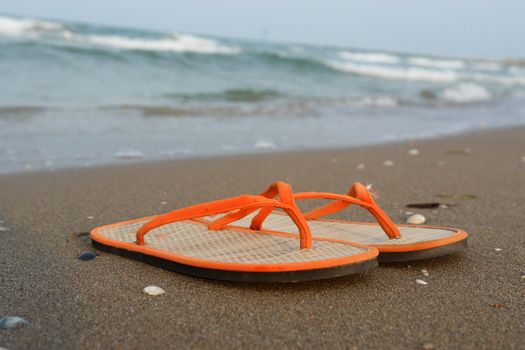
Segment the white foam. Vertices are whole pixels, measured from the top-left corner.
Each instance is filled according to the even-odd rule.
[[[150,39],[131,37],[116,35],[88,35],[78,34],[65,29],[63,25],[59,23],[38,20],[20,19],[0,16],[0,35],[35,39],[39,38],[43,35],[59,40],[63,40],[67,43],[80,44],[85,44],[108,47],[116,49],[152,51],[164,51],[185,52],[208,53],[233,54],[242,51],[237,47],[232,47],[218,44],[215,40],[201,38],[196,36],[174,33],[163,38],[154,39]]]
[[[271,142],[273,141],[260,140],[254,144],[254,147],[258,149],[275,149],[276,147],[275,143]]]
[[[499,75],[481,74],[474,74],[466,77],[476,81],[493,83],[498,84],[510,86],[515,85],[525,85],[525,76],[503,76]]]
[[[121,49],[136,50],[157,51],[193,52],[202,53],[214,53],[233,54],[241,52],[239,48],[226,46],[221,45],[212,40],[197,37],[189,35],[178,34],[174,34],[170,37],[155,39],[145,39],[128,37],[112,35],[113,36],[103,35],[93,35],[87,36],[75,35],[68,40]]]
[[[413,57],[408,60],[409,64],[426,67],[430,67],[444,69],[460,69],[465,67],[465,62],[461,60],[439,59],[434,59],[422,57]]]
[[[369,96],[361,98],[357,101],[357,105],[364,107],[393,107],[398,106],[399,102],[396,99],[389,96],[374,97],[370,97]]]
[[[120,159],[126,160],[127,159],[139,159],[144,157],[143,153],[137,150],[131,149],[125,148],[127,149],[122,149],[116,152],[115,154],[115,158]]]
[[[471,83],[463,83],[451,88],[447,89],[442,93],[441,97],[446,100],[457,103],[472,102],[486,100],[490,99],[491,95],[484,87],[477,84]]]
[[[497,62],[489,61],[480,61],[472,64],[473,68],[480,70],[493,71],[497,71],[501,69],[501,64]]]
[[[64,27],[58,23],[38,20],[22,19],[6,17],[0,16],[0,35],[15,36],[21,36],[33,33],[37,31],[54,31],[62,29]]]
[[[391,55],[379,53],[361,53],[349,52],[345,51],[340,53],[340,57],[346,60],[362,62],[377,63],[396,63],[400,61],[399,57]]]
[[[344,72],[381,78],[398,80],[419,81],[450,82],[458,81],[458,74],[453,71],[438,71],[412,67],[406,68],[398,67],[398,68],[373,65],[362,65],[350,63],[333,62],[326,62],[330,67]]]

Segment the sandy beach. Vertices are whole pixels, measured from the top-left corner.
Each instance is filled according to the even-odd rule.
[[[484,131],[430,140],[398,143],[360,148],[209,158],[7,175],[0,177],[0,225],[9,229],[0,233],[0,316],[13,315],[22,317],[29,323],[17,329],[0,330],[0,347],[11,349],[75,348],[79,349],[200,348],[326,348],[366,349],[395,348],[418,349],[525,349],[525,343],[525,159],[525,128]],[[385,264],[366,273],[330,280],[291,284],[246,284],[207,280],[181,275],[132,260],[104,253],[90,261],[77,260],[81,252],[94,250],[87,234],[92,228],[100,225],[159,213],[189,205],[246,193],[258,193],[274,180],[290,182],[296,191],[309,190],[343,192],[355,181],[372,184],[379,203],[396,222],[404,222],[407,203],[440,202],[450,204],[449,208],[414,210],[426,216],[428,224],[462,228],[470,233],[468,250],[463,254],[410,263]],[[160,285],[167,293],[156,297],[146,295],[141,290],[148,285]],[[372,221],[366,213],[355,209],[342,214],[361,220]],[[424,277],[428,285],[416,285],[415,279]],[[419,155],[410,155],[408,149],[418,149]],[[422,276],[421,269],[429,270],[429,277]],[[384,166],[386,160],[393,161],[393,166]]]

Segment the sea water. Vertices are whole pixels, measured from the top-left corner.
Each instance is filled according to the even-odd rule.
[[[163,32],[0,15],[0,173],[145,160],[288,150],[351,146],[397,140],[422,138],[482,128],[525,124],[525,66],[523,62],[434,56],[419,54],[373,51],[354,48],[243,40],[185,33]]]

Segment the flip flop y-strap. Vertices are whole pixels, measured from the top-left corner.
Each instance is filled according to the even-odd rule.
[[[273,199],[278,195],[280,201],[295,207],[297,207],[295,203],[294,196],[290,185],[284,182],[278,181],[273,183],[264,191],[259,194],[259,196],[269,199]],[[224,229],[228,225],[250,214],[260,208],[244,208],[229,214],[211,222],[208,226],[209,229],[215,230]],[[252,223],[249,228],[259,230],[261,225],[257,226]],[[274,210],[267,207],[268,211],[268,214]]]
[[[155,217],[141,226],[136,234],[136,244],[141,245],[145,244],[144,238],[147,233],[156,228],[161,226],[180,221],[215,215],[223,213],[245,211],[250,213],[258,209],[265,208],[280,208],[284,210],[296,225],[299,231],[300,241],[300,249],[307,249],[312,247],[312,239],[310,230],[307,222],[300,210],[295,204],[293,194],[290,185],[282,182],[278,182],[269,187],[276,193],[272,197],[279,193],[279,200],[272,199],[270,196],[263,196],[243,195],[227,199],[210,202],[175,210],[171,212],[161,215]],[[217,230],[225,227],[216,227],[209,225],[209,229]]]
[[[383,210],[379,207],[366,187],[360,183],[354,183],[350,189],[347,195],[342,195],[324,192],[304,192],[293,194],[295,200],[310,199],[324,199],[335,200],[334,202],[313,210],[303,216],[311,220],[343,210],[352,204],[356,204],[366,209],[374,216],[389,239],[400,238],[400,233],[398,228]],[[219,227],[223,227],[248,215],[258,209],[240,211],[229,214],[211,223],[211,226],[216,225]],[[274,208],[270,207],[262,208],[252,220],[250,228],[256,230],[260,230],[266,218],[270,215]],[[270,187],[260,195],[271,199],[277,192]]]
[[[306,219],[314,219],[341,211],[353,204],[357,204],[366,209],[373,215],[389,239],[400,238],[400,231],[389,217],[379,206],[375,201],[372,195],[363,184],[356,182],[351,187],[347,195],[343,198],[313,210],[305,214]],[[332,199],[321,196],[316,197],[315,193],[310,193],[307,192],[294,194],[296,199],[319,198]]]

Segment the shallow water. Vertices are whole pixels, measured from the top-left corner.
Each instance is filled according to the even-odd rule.
[[[229,39],[183,33],[168,33],[45,20],[29,19],[0,15],[0,173],[130,161],[145,159],[159,159],[293,149],[351,146],[402,139],[427,137],[479,128],[525,124],[525,67],[516,63],[370,51],[348,48],[326,47]]]

